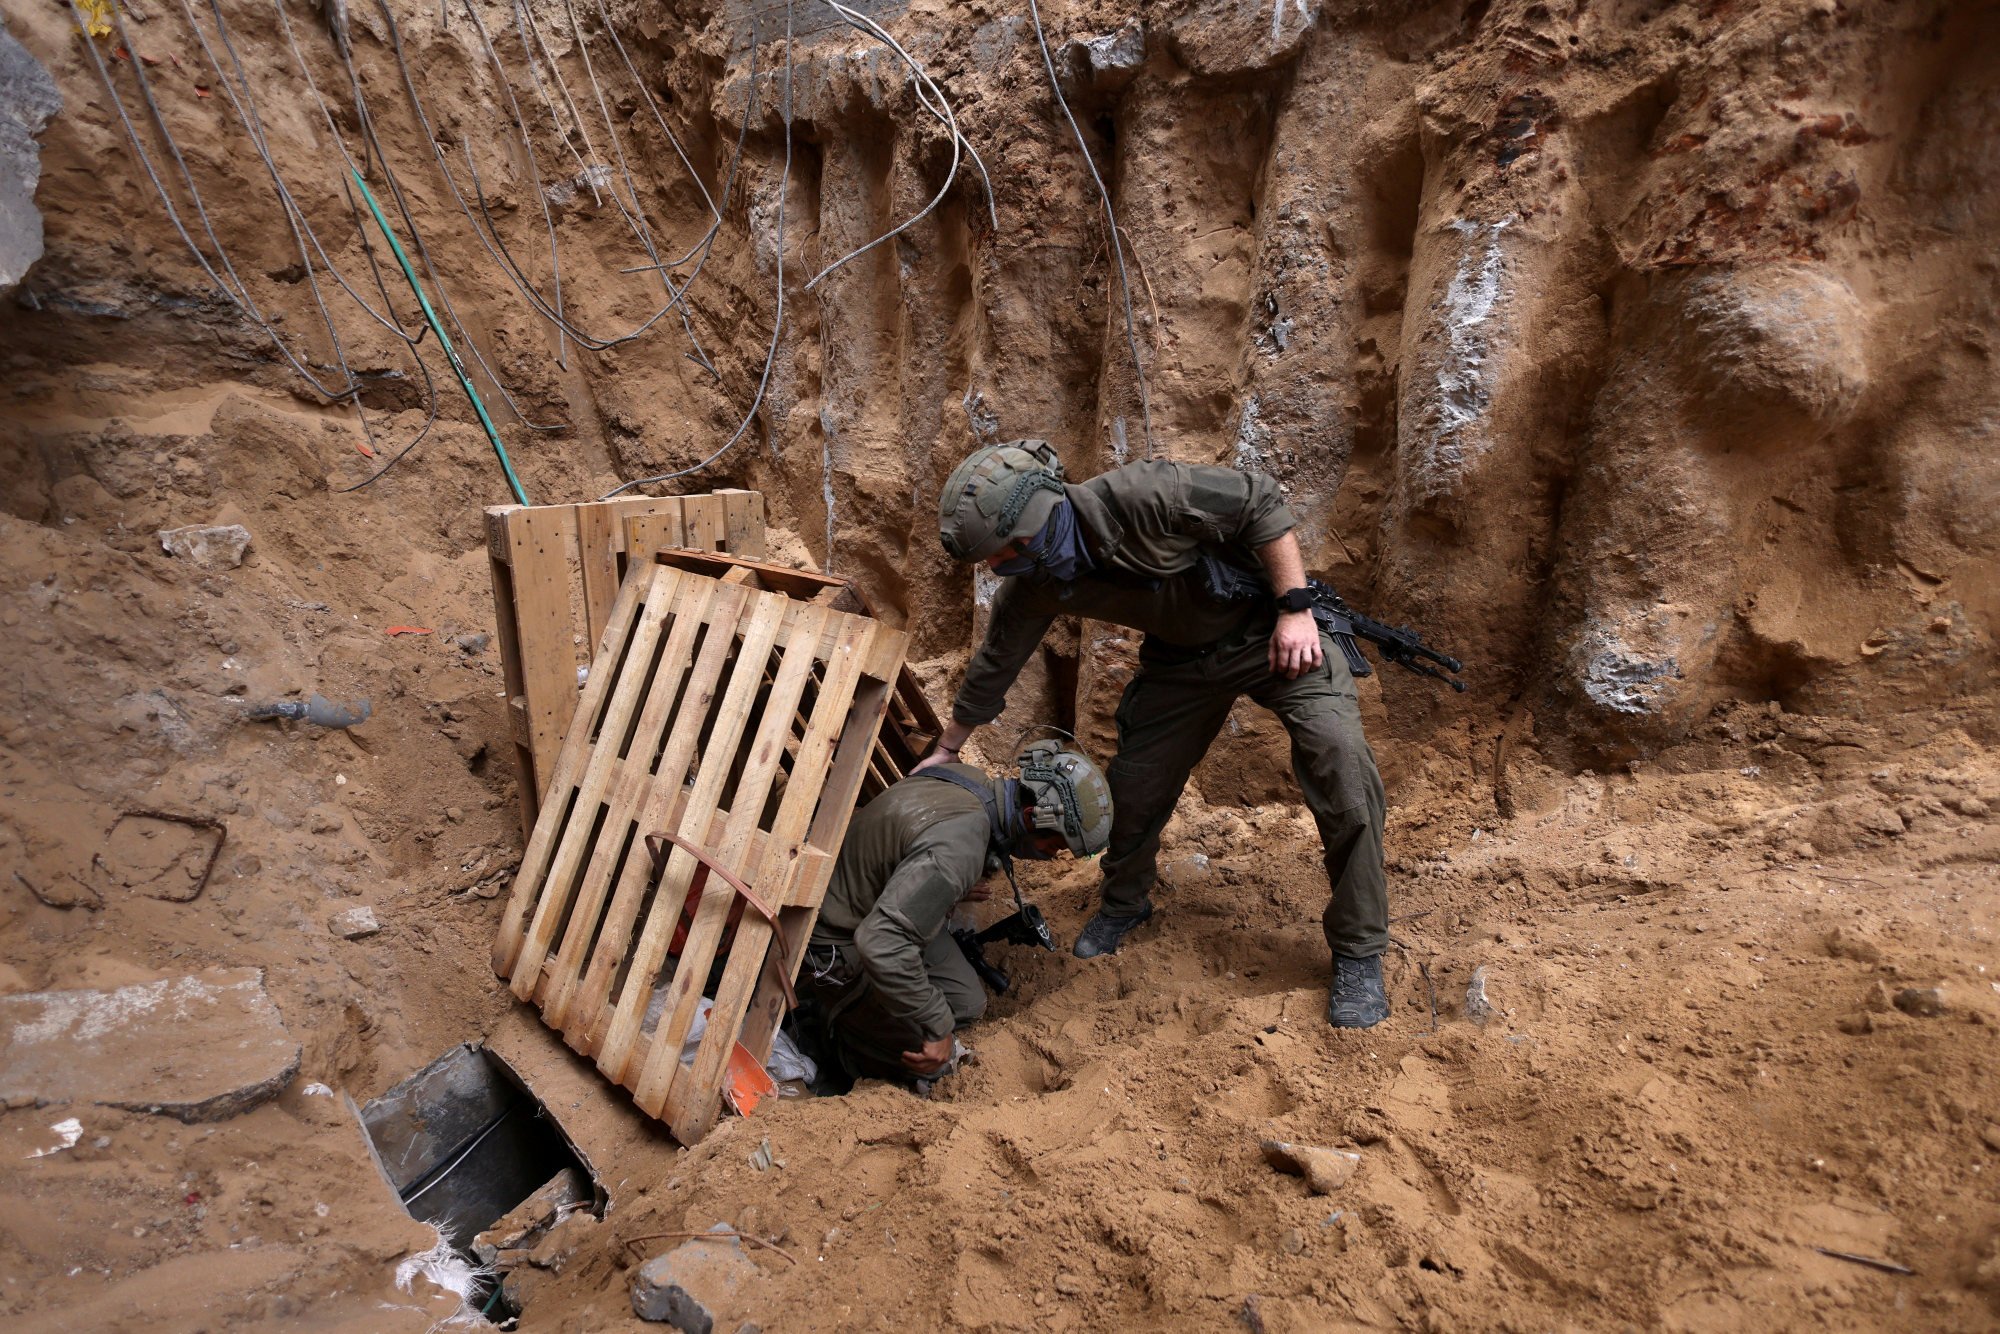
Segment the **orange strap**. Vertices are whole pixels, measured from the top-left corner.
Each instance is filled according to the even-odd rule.
[[[656,876],[663,872],[667,859],[665,844],[672,844],[696,859],[699,869],[690,889],[690,898],[700,892],[710,871],[721,877],[743,900],[763,916],[772,927],[772,937],[781,961],[779,980],[788,1009],[797,1009],[798,1002],[791,979],[793,968],[789,947],[779,925],[778,913],[754,892],[746,883],[720,864],[705,850],[674,833],[657,832],[646,836],[646,844]]]

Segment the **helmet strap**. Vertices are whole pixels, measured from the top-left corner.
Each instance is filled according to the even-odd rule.
[[[1019,781],[1014,779],[1006,779],[995,785],[1000,828],[994,830],[999,861],[1010,885],[1018,910],[1024,909],[1025,905],[1014,870],[1013,859],[1014,843],[1023,833]]]

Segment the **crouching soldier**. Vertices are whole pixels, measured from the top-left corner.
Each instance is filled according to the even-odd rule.
[[[1017,756],[1018,777],[994,777],[961,762],[932,766],[893,785],[855,815],[844,839],[806,956],[803,991],[820,1009],[819,1025],[848,1074],[904,1081],[933,1078],[951,1068],[955,1052],[954,1031],[982,1017],[987,997],[978,975],[945,926],[960,902],[986,897],[979,882],[1017,857],[1046,860],[1066,850],[1079,859],[1103,851],[1111,829],[1111,801],[1105,777],[1087,757],[1051,741],[1038,741]]]

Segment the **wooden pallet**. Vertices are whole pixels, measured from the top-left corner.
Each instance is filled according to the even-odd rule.
[[[766,553],[763,495],[741,490],[691,496],[640,497],[562,506],[496,506],[486,510],[488,546],[496,606],[496,624],[515,746],[523,832],[530,833],[580,693],[578,672],[603,634],[632,552],[667,546],[727,551],[754,559]],[[637,523],[640,546],[627,545]]]
[[[653,558],[660,563],[720,578],[736,580],[792,598],[876,618],[875,609],[860,589],[845,577],[779,566],[724,553],[684,550],[658,550]],[[864,802],[906,775],[929,750],[943,728],[915,673],[906,665],[900,669],[887,716],[862,793]],[[628,542],[628,550],[641,550],[644,544]]]
[[[907,644],[904,633],[857,615],[648,561],[634,562],[619,592],[532,834],[494,947],[493,967],[565,1040],[689,1145],[704,1135],[718,1114],[723,1074],[736,1041],[764,1061],[864,780]],[[705,989],[714,995],[708,1026],[691,1072],[678,1055]],[[745,885],[776,919],[740,910],[731,877]],[[704,882],[676,959],[668,954],[698,881]],[[657,983],[665,978],[664,1008],[650,1033],[643,1025]],[[645,845],[655,833],[665,835],[658,870]]]

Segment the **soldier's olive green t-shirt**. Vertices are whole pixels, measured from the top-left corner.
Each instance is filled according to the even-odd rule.
[[[1246,570],[1260,569],[1255,551],[1296,526],[1275,480],[1265,475],[1207,466],[1142,461],[1065,488],[1099,568],[1091,574],[1068,583],[1037,574],[1001,579],[984,642],[969,662],[952,710],[955,721],[972,727],[991,722],[1004,708],[1006,694],[1056,616],[1075,615],[1121,625],[1177,646],[1198,647],[1215,642],[1264,610],[1252,602],[1219,603],[1206,594],[1197,563],[1204,547]]]
[[[951,1034],[956,1024],[948,1000],[931,982],[922,957],[925,946],[943,929],[953,909],[983,877],[990,826],[977,796],[950,781],[913,776],[897,782],[854,815],[843,841],[813,935],[815,944],[853,944],[870,979],[887,1007],[915,1018],[928,1040]],[[944,765],[984,783],[989,777],[974,766]]]

